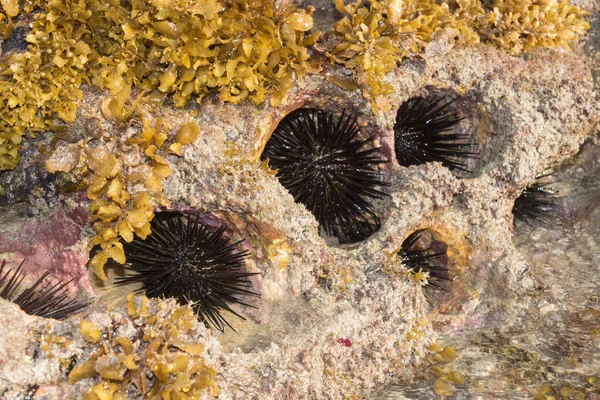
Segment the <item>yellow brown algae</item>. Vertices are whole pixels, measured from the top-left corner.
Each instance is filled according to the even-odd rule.
[[[464,44],[471,45],[487,40],[516,55],[536,47],[556,47],[560,45],[569,48],[569,43],[585,33],[591,27],[584,17],[589,14],[567,1],[549,0],[497,0],[490,4],[475,0],[438,1],[434,0],[421,0],[411,1],[391,0],[371,1],[366,7],[359,1],[346,3],[342,0],[335,0],[336,9],[345,16],[334,24],[336,42],[326,55],[333,62],[341,64],[352,71],[353,80],[361,86],[364,95],[370,102],[374,113],[381,111],[388,112],[391,106],[386,96],[393,92],[393,87],[382,78],[394,70],[402,59],[419,55],[436,33],[446,29],[454,31],[454,40]],[[351,86],[337,77],[331,80],[352,91]]]
[[[217,371],[207,363],[205,356],[206,348],[203,338],[208,332],[196,318],[191,308],[174,305],[174,301],[151,305],[146,297],[134,299],[134,295],[127,295],[127,316],[120,315],[120,319],[115,326],[102,331],[102,340],[92,351],[90,357],[79,362],[68,375],[70,385],[85,379],[93,385],[83,392],[83,399],[126,399],[130,391],[135,388],[138,394],[148,398],[199,398],[205,391],[216,398],[220,392],[215,381]],[[91,322],[81,325],[80,334],[89,342],[89,329],[100,331]],[[137,325],[141,336],[127,336],[128,333],[137,331],[125,328],[131,324]]]
[[[247,397],[257,393],[266,398],[316,398],[366,395],[418,372],[428,353],[425,348],[436,337],[427,316],[427,304],[419,286],[399,276],[392,280],[376,271],[385,261],[384,250],[397,248],[407,234],[420,227],[449,228],[459,237],[465,233],[472,250],[463,281],[472,282],[472,292],[485,293],[503,292],[519,293],[534,286],[531,275],[522,275],[523,260],[511,241],[511,199],[531,177],[527,171],[534,170],[552,158],[565,157],[577,150],[579,141],[593,130],[598,117],[593,110],[594,98],[575,100],[590,92],[590,84],[581,60],[573,57],[561,61],[548,54],[532,60],[516,60],[490,47],[478,51],[458,50],[442,54],[431,61],[439,67],[437,79],[417,63],[405,67],[418,73],[417,81],[466,86],[485,107],[500,107],[504,111],[490,114],[497,142],[507,147],[495,147],[490,161],[479,178],[459,179],[437,164],[411,168],[392,167],[391,205],[382,231],[370,240],[353,248],[335,249],[328,247],[319,237],[314,217],[296,203],[267,171],[252,163],[259,122],[280,117],[282,109],[257,109],[250,104],[224,105],[216,101],[207,102],[197,118],[203,136],[188,147],[181,158],[172,158],[172,173],[164,184],[164,194],[172,204],[182,204],[204,210],[221,210],[250,215],[256,220],[273,227],[290,245],[288,266],[279,269],[264,259],[255,262],[262,272],[260,316],[235,327],[238,331],[219,336],[228,365],[219,371],[218,385],[221,391]],[[440,330],[445,335],[465,324],[481,324],[485,317],[485,309],[477,309],[481,295],[456,304],[463,307],[444,317]],[[538,125],[529,124],[533,112],[523,110],[523,103],[543,114],[547,118]],[[184,123],[185,116],[171,110],[164,118],[174,127]],[[539,67],[550,62],[558,63],[560,71],[546,71]],[[563,86],[564,79],[583,73],[584,79],[572,79],[570,85]],[[467,59],[472,64],[460,74],[455,72]],[[548,102],[540,110],[536,96],[545,96]],[[499,66],[512,63],[516,68],[499,72]],[[351,99],[357,107],[364,106],[359,95]],[[304,99],[300,87],[292,99]],[[412,76],[396,83],[405,88]],[[562,112],[555,112],[548,104],[559,105]],[[318,274],[327,271],[328,277],[317,281]],[[305,84],[312,89],[315,82],[308,77]],[[500,101],[496,95],[505,91],[508,96]],[[398,105],[406,99],[403,94],[395,100]],[[584,110],[592,111],[591,120],[584,116]],[[324,94],[335,93],[335,89],[327,87]],[[413,359],[417,367],[405,367]],[[535,146],[539,151],[532,153],[528,146]],[[236,143],[237,150],[232,152],[230,143]],[[457,260],[463,260],[461,251],[457,251]]]
[[[153,6],[135,2],[131,14],[139,17],[128,22],[124,10],[106,8],[97,2],[61,5],[58,1],[47,4],[47,13],[37,13],[29,37],[29,53],[10,56],[3,65],[14,87],[3,86],[7,108],[16,108],[22,115],[15,119],[16,113],[2,131],[9,139],[0,137],[0,169],[13,168],[18,160],[17,151],[25,128],[33,132],[52,126],[52,118],[57,116],[67,123],[75,118],[75,101],[81,97],[79,87],[83,78],[109,90],[113,96],[103,103],[103,116],[118,123],[129,119],[142,94],[126,109],[125,105],[134,83],[146,91],[157,89],[161,92],[175,93],[174,100],[181,107],[193,93],[199,101],[213,87],[221,88],[221,99],[237,102],[249,96],[258,103],[274,91],[263,86],[281,86],[270,100],[274,105],[283,97],[292,80],[292,71],[302,76],[303,63],[307,58],[300,43],[291,49],[296,40],[295,30],[302,32],[310,29],[312,21],[309,15],[291,8],[272,10],[269,2],[256,2],[251,8],[234,1],[226,10],[215,1],[189,10],[182,4],[173,4],[169,12],[164,10],[156,16],[158,23],[148,16]],[[142,175],[138,172],[123,177],[119,172],[124,161],[117,159],[116,153],[101,153],[93,157],[94,152],[84,146],[70,145],[47,164],[49,171],[70,173],[75,168],[80,175],[85,175],[86,164],[92,174],[88,179],[88,196],[92,201],[91,210],[97,233],[92,245],[100,245],[102,250],[94,256],[93,265],[96,275],[106,280],[103,267],[109,257],[120,263],[125,261],[120,238],[131,241],[133,233],[141,237],[148,234],[153,208],[161,203],[160,180],[169,174],[168,166],[160,154],[155,154],[164,142],[168,128],[159,121],[137,120],[144,128],[142,135],[125,144],[142,144],[139,149],[152,160],[152,170]],[[189,36],[184,37],[181,50],[170,59],[157,57],[153,50],[146,54],[140,51],[137,61],[128,56],[131,49],[148,47],[146,40],[156,46],[173,45],[172,30],[178,30],[177,24],[197,29],[196,35],[203,36],[211,32],[201,45],[215,47],[207,55],[195,48]],[[121,14],[124,37],[119,41],[106,32],[107,37],[97,37],[90,47],[82,38],[94,27],[102,23],[103,10],[114,27],[120,26],[114,17]],[[190,143],[198,134],[191,122],[180,129],[168,150],[180,155],[182,145]],[[130,194],[127,189],[128,182],[149,174],[146,191]],[[73,68],[83,70],[88,61],[96,67],[69,78],[64,91],[56,74],[73,74]],[[227,34],[244,43],[238,57],[231,60]],[[42,96],[42,89],[23,91],[17,87],[24,81],[28,85],[45,86],[49,80],[51,92]],[[147,26],[152,26],[140,43],[134,43],[134,30],[130,25],[142,30]],[[158,81],[148,76],[149,71],[156,75],[161,65],[168,65]],[[282,42],[273,42],[276,29],[283,29]],[[264,16],[257,18],[242,17],[244,11]],[[179,89],[175,88],[178,71],[183,68],[181,75]],[[19,63],[33,69],[36,75],[28,74]],[[53,90],[66,97],[53,101]],[[280,21],[275,26],[269,25],[268,16]],[[223,72],[217,65],[226,53],[229,61],[223,59]],[[48,72],[36,71],[44,64],[50,65]],[[129,43],[119,53],[114,46]],[[209,72],[214,75],[210,82],[203,82]],[[248,38],[241,40],[239,33],[248,32]],[[229,31],[232,25],[239,30],[235,35]],[[31,11],[33,4],[27,4],[24,11]],[[249,26],[241,26],[238,21],[248,21]],[[72,31],[77,31],[77,37],[69,38]],[[214,42],[219,35],[223,43]],[[165,19],[176,19],[175,23]]]
[[[389,111],[389,104],[378,104],[377,100],[393,92],[393,87],[383,82],[382,77],[395,69],[398,62],[412,52],[417,54],[417,43],[414,36],[410,32],[406,34],[388,21],[384,15],[385,7],[377,1],[371,2],[369,7],[361,7],[361,3],[345,5],[342,0],[336,0],[336,7],[339,12],[350,15],[333,24],[335,31],[340,37],[339,42],[326,55],[333,61],[339,63],[352,70],[354,79],[362,83],[363,92],[366,98],[371,100],[374,112]]]
[[[211,396],[218,396],[219,390],[215,382],[217,368],[216,359],[220,347],[202,323],[198,321],[190,308],[178,305],[172,300],[156,304],[143,297],[134,299],[131,293],[126,306],[108,313],[93,311],[85,315],[81,322],[32,319],[11,303],[0,300],[0,320],[4,326],[20,319],[28,332],[20,337],[4,329],[0,334],[0,340],[11,340],[15,354],[3,352],[3,356],[22,360],[9,373],[9,382],[3,380],[1,386],[4,399],[19,398],[19,386],[23,385],[34,397],[45,396],[49,398],[124,399],[133,391],[146,398],[198,398],[205,392]],[[69,386],[57,391],[56,383],[65,379],[69,381]],[[45,364],[44,371],[31,369],[32,362]]]
[[[266,169],[250,162],[257,151],[258,125],[283,117],[284,108],[257,108],[249,104],[225,105],[208,96],[197,116],[187,114],[191,110],[166,110],[160,115],[174,133],[191,119],[200,125],[200,136],[182,152],[182,157],[167,156],[172,173],[162,184],[164,199],[171,204],[252,215],[252,226],[271,226],[289,246],[287,266],[280,268],[264,259],[259,261],[264,300],[272,306],[259,309],[261,325],[248,320],[238,334],[230,332],[218,337],[227,351],[222,355],[227,364],[219,368],[215,380],[223,396],[274,398],[320,398],[365,397],[384,386],[412,378],[425,364],[430,351],[426,349],[438,334],[449,336],[463,325],[478,326],[485,317],[485,310],[476,308],[478,299],[471,299],[462,310],[448,317],[447,324],[434,333],[427,314],[428,306],[419,286],[398,275],[393,281],[375,272],[385,261],[384,250],[396,248],[407,234],[419,227],[448,224],[464,230],[473,250],[465,278],[480,293],[508,292],[518,294],[535,287],[531,274],[522,275],[524,260],[511,242],[510,214],[511,202],[541,166],[552,160],[565,158],[576,151],[579,143],[595,129],[598,118],[589,71],[582,58],[558,52],[541,52],[525,59],[509,57],[492,47],[456,48],[452,37],[440,34],[427,49],[429,70],[417,61],[409,61],[395,72],[394,93],[389,100],[392,110],[424,84],[462,88],[488,111],[494,131],[493,153],[479,178],[459,180],[436,164],[408,169],[392,166],[393,177],[391,204],[382,231],[370,240],[350,249],[330,249],[318,236],[316,221],[303,207],[296,204]],[[58,399],[66,392],[117,395],[119,383],[100,379],[94,363],[94,385],[84,379],[69,387],[64,374],[53,380],[40,379],[35,382],[57,382],[52,388]],[[348,96],[356,108],[368,107],[356,93],[340,94],[318,77],[306,77],[303,83],[289,92],[290,103],[305,102],[309,88],[314,97]],[[105,376],[120,376],[123,365],[133,366],[131,359],[113,365],[111,357],[104,357],[100,369]],[[110,323],[83,316],[108,335]],[[389,113],[376,118],[383,127],[391,118]],[[226,152],[232,142],[240,149],[236,156]],[[331,278],[317,282],[317,276],[325,270]],[[138,97],[133,92],[124,109]],[[145,106],[140,103],[136,109],[144,115]],[[73,324],[71,331],[77,334],[80,324]],[[508,302],[509,312],[520,308]],[[100,116],[90,109],[83,114]],[[96,110],[103,109],[99,100]]]
[[[177,129],[174,135],[169,126],[162,118],[154,118],[142,115],[137,115],[129,120],[127,124],[119,128],[116,122],[105,128],[97,123],[93,132],[86,132],[87,136],[76,141],[72,139],[65,143],[61,141],[54,145],[54,149],[46,162],[46,168],[52,172],[58,172],[72,176],[70,180],[81,183],[76,185],[86,187],[86,195],[91,201],[90,205],[91,221],[96,231],[96,236],[90,241],[90,246],[99,246],[101,250],[92,258],[91,264],[96,275],[103,280],[107,280],[103,267],[109,258],[121,264],[126,262],[121,240],[132,242],[134,235],[143,238],[149,234],[154,207],[167,205],[162,196],[162,180],[172,172],[166,159],[168,154],[181,155],[182,146],[188,144],[198,136],[199,128],[196,122],[188,122]],[[121,133],[118,138],[112,138],[114,129]]]
[[[308,37],[303,34],[313,27],[310,11],[288,6],[274,7],[269,0],[213,0],[197,3],[181,0],[169,2],[152,2],[138,1],[120,4],[95,0],[42,2],[33,0],[25,3],[22,10],[11,1],[3,1],[0,16],[4,29],[2,33],[5,38],[10,35],[12,21],[19,13],[35,11],[30,32],[26,39],[29,44],[27,52],[11,54],[0,63],[2,82],[2,120],[0,142],[0,169],[13,169],[18,159],[18,148],[23,136],[28,130],[31,134],[53,128],[53,120],[71,121],[75,118],[77,101],[81,99],[80,85],[85,82],[107,90],[114,96],[127,97],[132,85],[144,92],[156,91],[170,95],[178,108],[187,104],[193,95],[198,103],[207,93],[218,92],[222,100],[237,103],[248,98],[259,105],[268,95],[273,106],[285,99],[295,74],[300,77],[312,68],[307,64],[308,56],[306,47],[316,40],[317,34]]]
[[[22,10],[16,0],[3,0],[0,15],[4,39],[11,35],[14,17],[36,10],[28,39],[28,52],[9,55],[1,64],[3,113],[0,141],[0,169],[13,169],[18,161],[18,151],[23,135],[51,129],[57,121],[72,122],[76,113],[76,101],[81,99],[81,83],[87,82],[109,91],[114,96],[128,96],[131,84],[142,91],[155,91],[172,95],[175,106],[185,106],[193,95],[199,103],[207,93],[217,91],[222,100],[237,103],[247,98],[258,104],[271,94],[271,105],[276,106],[286,99],[295,74],[299,77],[319,69],[308,63],[307,47],[317,40],[318,34],[305,35],[313,26],[310,10],[297,9],[282,2],[275,8],[269,0],[213,0],[195,4],[182,0],[167,2],[133,2],[127,6],[91,0],[82,2],[60,1],[43,2],[32,0],[24,2]],[[353,70],[354,79],[361,81],[364,93],[372,102],[373,110],[389,110],[389,103],[382,99],[392,88],[381,79],[404,57],[416,55],[437,30],[448,28],[456,29],[463,42],[469,44],[478,42],[480,36],[498,44],[514,54],[536,47],[566,46],[589,29],[582,10],[566,1],[495,1],[488,10],[476,0],[467,0],[438,4],[432,0],[407,1],[372,1],[369,8],[344,4],[342,0],[336,0],[336,9],[350,15],[336,23],[334,29],[343,39],[327,54],[331,59]]]
[[[98,1],[72,2],[26,3],[23,12],[36,11],[28,38],[28,52],[10,55],[0,65],[7,83],[2,85],[3,113],[15,110],[1,118],[0,169],[13,169],[18,159],[18,148],[26,129],[32,133],[53,128],[57,118],[67,123],[75,120],[77,100],[81,99],[80,84],[84,81],[109,91],[111,95],[102,104],[103,117],[116,124],[131,123],[143,126],[141,136],[125,142],[152,160],[148,169],[125,173],[122,168],[131,166],[119,154],[133,151],[133,148],[107,149],[90,148],[85,142],[62,149],[46,164],[50,172],[73,172],[88,181],[76,186],[87,186],[87,193],[92,203],[90,208],[97,235],[91,244],[100,246],[102,250],[93,257],[92,264],[95,274],[105,281],[103,266],[109,258],[123,264],[125,260],[120,240],[132,241],[134,234],[143,238],[148,234],[153,207],[163,205],[160,180],[171,173],[161,151],[169,129],[161,120],[131,118],[144,94],[152,91],[171,95],[176,107],[186,106],[192,94],[198,103],[209,92],[218,91],[222,100],[236,103],[247,98],[260,104],[271,94],[271,105],[277,105],[284,99],[295,75],[301,77],[308,69],[306,47],[316,36],[305,39],[303,33],[312,28],[311,12],[288,7],[275,7],[268,1],[234,1],[223,3],[215,0],[193,5],[183,0],[167,4],[136,2],[126,5],[107,4]],[[178,130],[169,152],[180,154],[182,145],[191,143],[200,133],[193,122],[189,122]],[[144,191],[131,188],[142,176],[146,179]],[[18,9],[6,3],[8,17],[15,17]],[[128,105],[133,85],[140,92]],[[101,134],[94,131],[91,136],[95,139]]]

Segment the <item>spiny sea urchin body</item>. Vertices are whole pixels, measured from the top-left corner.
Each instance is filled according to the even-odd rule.
[[[277,176],[282,185],[294,196],[295,201],[304,204],[315,217],[326,234],[337,237],[340,243],[354,243],[365,239],[379,229],[381,224],[371,201],[383,198],[386,194],[380,189],[386,185],[377,167],[386,161],[379,156],[379,148],[373,146],[374,136],[363,139],[359,138],[360,131],[355,117],[344,112],[337,119],[332,112],[311,108],[293,111],[281,121],[268,142],[261,156],[263,160],[268,159],[270,167],[277,170]]]
[[[251,290],[251,283],[247,278],[256,273],[244,272],[244,259],[249,253],[236,250],[239,242],[233,243],[224,235],[227,226],[221,226],[213,231],[201,222],[198,215],[173,212],[162,212],[156,214],[151,224],[152,233],[144,240],[136,239],[124,245],[127,261],[126,268],[135,274],[120,279],[118,283],[140,282],[148,297],[174,298],[181,304],[193,303],[193,307],[199,318],[207,325],[223,331],[226,325],[232,327],[220,313],[224,310],[244,319],[241,315],[233,310],[229,305],[236,304],[251,306],[240,300],[243,295],[259,295]]]
[[[412,233],[403,241],[400,250],[397,254],[404,266],[411,271],[415,273],[420,271],[428,273],[427,286],[439,290],[444,289],[444,281],[449,281],[449,274],[446,266],[447,260],[446,246],[441,242],[432,239],[431,243],[426,243],[422,238],[424,231],[420,230]]]
[[[70,298],[67,293],[67,287],[71,282],[64,282],[60,281],[50,286],[45,280],[51,273],[47,271],[31,286],[21,291],[21,285],[26,277],[26,275],[22,268],[24,261],[20,263],[16,270],[8,270],[4,273],[5,263],[4,259],[0,265],[0,297],[16,304],[25,312],[31,315],[61,320],[66,318],[70,314],[79,310],[87,306],[87,305]]]
[[[526,223],[540,222],[545,223],[550,222],[553,217],[556,210],[556,202],[559,191],[556,186],[556,182],[552,179],[553,175],[553,171],[547,171],[535,177],[536,181],[531,185],[527,187],[515,201],[513,208],[513,213],[516,220]]]
[[[456,112],[452,107],[452,103],[456,100],[448,101],[442,96],[431,95],[426,97],[413,97],[402,104],[397,113],[394,129],[395,135],[395,152],[398,163],[402,166],[418,165],[429,162],[440,162],[446,167],[454,171],[470,172],[467,160],[478,157],[478,152],[470,140],[470,134],[462,132],[452,132],[455,128],[465,117]]]

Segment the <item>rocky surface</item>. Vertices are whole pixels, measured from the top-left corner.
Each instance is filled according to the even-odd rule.
[[[359,91],[344,92],[321,76],[307,76],[291,91],[287,105],[279,107],[224,104],[212,96],[205,99],[196,117],[190,113],[194,107],[159,110],[172,127],[193,119],[201,126],[201,136],[178,157],[169,158],[173,172],[163,186],[169,208],[210,212],[229,225],[251,252],[247,268],[260,274],[252,283],[262,296],[250,301],[257,309],[243,309],[248,320],[228,319],[237,332],[204,332],[197,341],[213,346],[206,358],[215,367],[219,398],[295,399],[320,398],[429,398],[444,391],[434,385],[436,360],[429,347],[437,341],[457,347],[459,357],[452,367],[467,374],[467,384],[455,384],[459,394],[498,398],[533,398],[541,387],[559,388],[544,374],[552,360],[581,356],[560,379],[587,389],[584,376],[599,376],[598,293],[598,212],[581,216],[568,210],[579,209],[578,189],[565,190],[571,200],[564,213],[574,222],[572,227],[514,229],[512,211],[514,200],[546,168],[566,162],[581,175],[593,177],[594,156],[574,157],[586,139],[593,150],[600,119],[597,82],[597,24],[586,40],[573,54],[560,49],[540,50],[515,58],[491,46],[455,47],[450,32],[440,32],[421,59],[406,62],[386,78],[395,87],[392,112],[374,117]],[[87,319],[103,328],[103,342],[125,312],[125,293],[133,289],[100,284],[85,273],[90,232],[84,197],[57,195],[53,187],[32,183],[43,196],[22,188],[23,176],[43,176],[41,166],[24,158],[25,168],[0,176],[6,192],[16,200],[0,207],[0,257],[18,261],[25,258],[32,277],[46,267],[65,279],[76,278],[80,296],[94,292],[98,295],[88,310],[63,323],[30,317],[0,299],[0,393],[6,398],[24,398],[29,392],[40,398],[73,398],[99,382],[98,374],[69,386],[63,360],[76,356],[77,364],[87,358],[93,347],[80,336],[78,320]],[[257,160],[275,125],[291,110],[305,106],[350,109],[361,115],[364,134],[375,134],[390,163],[383,169],[390,197],[376,204],[383,221],[382,229],[364,242],[344,247],[320,238],[316,219],[281,186],[275,176]],[[482,151],[474,176],[457,176],[439,164],[399,167],[393,156],[393,126],[396,109],[407,99],[434,87],[460,94],[471,113]],[[386,273],[387,253],[394,251],[411,232],[428,228],[449,246],[451,278],[445,292],[430,292],[401,276]],[[90,94],[80,108],[80,121],[99,115],[100,99]],[[519,374],[498,379],[506,362],[535,371],[523,385]],[[558,347],[553,354],[546,351],[566,337],[570,353]],[[585,185],[585,180],[566,179],[573,189]],[[596,21],[599,4],[587,3]],[[591,190],[587,205],[599,192]],[[575,350],[574,335],[583,347]],[[561,331],[570,325],[579,332]]]

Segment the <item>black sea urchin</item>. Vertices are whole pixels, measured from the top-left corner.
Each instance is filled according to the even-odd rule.
[[[553,171],[548,171],[536,176],[535,182],[524,190],[521,194],[515,201],[513,208],[513,212],[515,219],[526,223],[530,223],[535,221],[543,223],[548,223],[553,217],[556,210],[556,202],[559,192],[556,186],[556,182],[552,179],[553,175]]]
[[[71,313],[86,307],[86,304],[80,303],[73,299],[70,299],[66,292],[67,287],[71,281],[65,282],[60,281],[53,285],[47,285],[46,280],[50,273],[46,272],[30,287],[20,292],[20,287],[26,275],[22,269],[24,260],[16,270],[8,270],[4,273],[5,259],[0,266],[0,297],[16,304],[25,312],[31,315],[60,320],[64,319]]]
[[[402,264],[408,269],[415,273],[420,271],[429,273],[428,286],[438,290],[443,289],[443,282],[449,280],[448,270],[446,267],[447,263],[446,246],[443,242],[433,240],[428,246],[421,239],[424,231],[420,230],[414,232],[407,237],[402,244],[400,250],[397,254],[400,259]]]
[[[419,165],[428,162],[440,162],[446,167],[452,170],[469,172],[468,159],[478,157],[478,151],[473,151],[476,147],[470,142],[471,138],[468,133],[451,133],[455,126],[465,119],[452,108],[452,103],[457,99],[447,102],[444,96],[429,96],[427,97],[413,97],[402,104],[397,113],[394,129],[395,133],[395,152],[398,163],[403,166]]]
[[[371,146],[374,140],[373,136],[363,140],[357,138],[360,132],[356,117],[343,113],[337,120],[331,112],[310,108],[296,110],[286,116],[274,131],[261,156],[263,160],[268,159],[270,167],[277,170],[277,176],[282,185],[294,196],[295,201],[304,204],[315,217],[327,235],[337,237],[340,243],[354,243],[365,239],[380,228],[380,220],[374,210],[370,200],[383,198],[386,194],[379,189],[387,184],[382,181],[382,175],[377,171],[379,165],[387,161],[378,156],[379,148]]]
[[[193,308],[200,319],[207,325],[223,331],[226,325],[231,327],[220,312],[225,310],[243,319],[243,317],[230,308],[229,304],[249,305],[241,301],[240,295],[259,295],[250,289],[251,285],[248,277],[256,273],[242,272],[244,265],[243,259],[249,254],[245,251],[236,251],[238,243],[233,243],[223,234],[227,227],[221,226],[214,232],[201,223],[197,215],[174,212],[162,212],[156,214],[151,224],[152,233],[144,240],[136,239],[124,245],[127,262],[125,267],[136,274],[119,279],[119,283],[140,282],[148,297],[173,297],[181,304],[193,303]]]

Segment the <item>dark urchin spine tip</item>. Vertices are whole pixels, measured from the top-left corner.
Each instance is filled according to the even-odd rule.
[[[225,310],[243,319],[245,318],[233,310],[229,305],[237,304],[254,307],[242,301],[241,297],[247,295],[259,296],[251,288],[251,283],[248,278],[256,273],[242,272],[245,266],[244,259],[249,252],[236,250],[239,242],[232,243],[224,234],[227,226],[221,226],[214,231],[200,221],[200,217],[196,214],[173,212],[161,212],[156,214],[151,223],[152,232],[144,241],[137,238],[124,246],[127,261],[124,268],[134,273],[118,280],[121,284],[133,282],[141,283],[148,297],[175,298],[181,305],[192,301],[192,306],[199,318],[208,326],[223,331],[226,325],[232,328],[221,313]]]
[[[261,156],[262,160],[268,159],[270,167],[277,170],[277,176],[280,182],[293,196],[296,202],[303,203],[315,217],[326,235],[336,237],[340,243],[354,243],[365,239],[380,229],[381,222],[372,205],[372,199],[381,199],[387,195],[380,189],[388,185],[383,180],[378,167],[387,161],[379,156],[379,148],[373,146],[374,136],[363,139],[359,139],[360,131],[356,117],[345,112],[337,119],[332,112],[311,108],[303,108],[290,113],[280,122],[267,143]]]
[[[45,279],[51,274],[47,271],[31,286],[22,291],[20,290],[22,283],[25,279],[26,275],[22,268],[24,263],[24,259],[20,264],[15,271],[8,269],[4,273],[5,263],[5,259],[0,266],[0,297],[16,304],[25,312],[31,315],[62,320],[66,318],[70,314],[84,308],[88,305],[77,301],[68,297],[67,288],[72,281],[65,282],[60,281],[50,286]]]
[[[546,170],[543,174],[537,175],[534,183],[526,188],[514,202],[513,213],[515,219],[529,225],[534,222],[545,223],[550,223],[555,216],[559,191],[557,187],[553,170]]]
[[[398,163],[402,166],[420,165],[429,162],[440,162],[449,169],[455,171],[471,172],[468,161],[479,156],[477,146],[471,142],[471,135],[463,132],[453,132],[465,117],[454,110],[452,105],[459,97],[447,102],[444,96],[431,95],[426,97],[413,97],[402,104],[397,113],[394,129],[395,135],[395,152]]]
[[[437,249],[433,248],[433,243],[429,245],[425,245],[421,239],[424,231],[420,230],[412,233],[404,240],[397,254],[402,265],[415,274],[420,271],[429,273],[427,282],[427,286],[437,290],[444,290],[444,282],[449,280],[449,272],[447,268],[447,256],[445,244],[443,248]],[[437,244],[442,242],[434,241]]]

